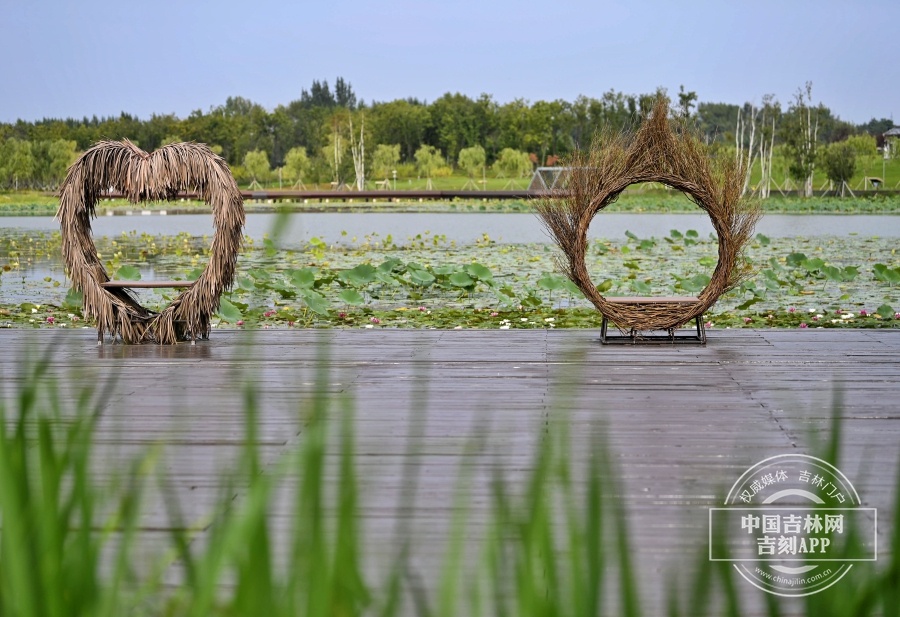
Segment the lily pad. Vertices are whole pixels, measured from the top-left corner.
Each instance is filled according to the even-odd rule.
[[[876,309],[876,312],[882,319],[887,320],[893,319],[895,314],[894,308],[887,304],[883,304]]]
[[[129,265],[123,265],[116,270],[115,274],[115,278],[121,280],[137,281],[141,279],[141,275],[140,271],[137,267]]]
[[[431,273],[423,269],[413,269],[409,270],[410,280],[414,285],[421,287],[426,287],[432,285],[436,279]]]
[[[323,316],[328,316],[330,313],[330,306],[328,300],[323,295],[311,290],[305,290],[300,296],[304,303],[314,312]]]
[[[475,286],[475,280],[469,276],[466,272],[455,272],[449,276],[449,280],[452,285],[462,288],[469,288]]]
[[[220,298],[218,314],[221,319],[228,322],[235,323],[243,318],[242,312],[231,302],[228,299],[224,298]]]
[[[348,304],[353,305],[361,305],[365,303],[365,298],[355,289],[349,288],[342,290],[339,294],[339,298]]]

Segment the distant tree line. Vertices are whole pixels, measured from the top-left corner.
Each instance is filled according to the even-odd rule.
[[[580,96],[571,102],[562,100],[530,102],[520,99],[500,104],[486,93],[476,98],[450,92],[430,103],[413,98],[367,103],[358,98],[350,83],[339,77],[332,88],[327,81],[316,81],[294,101],[270,111],[243,97],[229,97],[224,104],[180,118],[173,115],[153,115],[144,121],[126,113],[110,118],[54,119],[0,124],[0,187],[53,189],[62,181],[66,167],[84,150],[98,140],[128,138],[147,151],[178,141],[205,142],[226,159],[241,182],[269,182],[276,177],[286,184],[356,181],[359,187],[367,180],[386,180],[396,171],[399,177],[429,177],[461,171],[472,178],[488,172],[501,177],[524,177],[536,166],[555,162],[580,147],[587,147],[602,128],[637,126],[648,113],[657,97],[668,95],[663,88],[648,94],[630,95],[610,90],[598,98]],[[680,89],[671,105],[672,113],[692,122],[721,155],[741,157],[758,166],[782,161],[798,181],[809,177],[811,165],[823,166],[830,146],[863,135],[867,141],[857,143],[854,152],[876,147],[876,139],[893,124],[886,118],[857,126],[841,120],[822,104],[812,105],[810,85],[784,107],[770,95],[758,106],[699,102],[695,93]]]

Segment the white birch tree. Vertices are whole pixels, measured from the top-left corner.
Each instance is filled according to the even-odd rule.
[[[779,105],[772,94],[768,94],[763,97],[763,104],[761,110],[759,152],[758,157],[760,164],[761,176],[759,186],[759,198],[765,199],[769,197],[771,189],[776,116],[779,112]]]
[[[758,152],[754,149],[755,143],[757,119],[760,111],[753,105],[748,105],[743,109],[738,107],[735,135],[735,155],[738,166],[744,168],[744,179],[742,191],[742,195],[746,193],[749,187],[751,173]]]
[[[364,133],[365,120],[364,115],[360,115],[360,128],[358,141],[356,140],[353,125],[353,118],[352,113],[349,116],[350,147],[354,168],[356,189],[362,191],[365,187],[365,156]]]
[[[812,83],[807,81],[805,88],[799,89],[789,110],[789,116],[783,126],[783,138],[790,157],[789,172],[792,177],[802,183],[802,194],[807,197],[813,196],[813,175],[815,170],[817,157],[818,109],[813,107],[811,95]]]

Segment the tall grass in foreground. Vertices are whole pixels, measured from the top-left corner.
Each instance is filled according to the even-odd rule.
[[[157,452],[151,449],[112,481],[98,478],[95,436],[108,383],[98,388],[73,380],[58,384],[49,378],[49,358],[23,363],[22,375],[0,403],[0,614],[19,617],[93,615],[241,616],[460,615],[525,616],[644,615],[646,604],[632,555],[626,508],[619,499],[619,479],[602,438],[598,438],[584,467],[573,465],[567,452],[571,438],[564,418],[544,427],[524,482],[514,482],[496,471],[483,540],[470,538],[472,465],[460,465],[443,567],[436,580],[423,580],[410,564],[408,538],[399,527],[396,555],[381,577],[364,576],[367,546],[357,523],[366,504],[360,503],[352,401],[320,393],[303,413],[305,427],[299,443],[274,464],[264,465],[258,444],[259,398],[250,385],[242,388],[246,441],[235,471],[223,472],[221,500],[208,522],[198,528],[186,520],[164,477],[152,469]],[[801,608],[806,615],[900,615],[900,488],[895,495],[891,558],[877,566],[854,566],[851,578],[789,607],[775,595],[762,598],[769,616]],[[699,546],[695,570],[678,568],[665,604],[670,615],[744,614],[743,599],[751,595],[731,566],[707,562],[705,547]],[[141,564],[136,557],[143,495],[152,481],[161,484],[172,531],[155,564]],[[288,530],[274,527],[271,515],[275,500],[290,498]],[[827,448],[834,459],[840,442],[840,426],[836,419]],[[163,571],[173,562],[181,582],[174,586],[164,583]],[[487,456],[476,436],[467,447],[470,458]],[[415,488],[396,505],[415,508]],[[406,452],[415,466],[417,447],[413,435]],[[842,549],[851,555],[857,548],[851,542]]]

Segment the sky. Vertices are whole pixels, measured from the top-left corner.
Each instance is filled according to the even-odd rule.
[[[293,0],[152,0],[0,0],[0,122],[54,118],[109,117],[125,112],[146,120],[153,114],[174,114],[180,118],[224,104],[228,96],[241,96],[270,109],[297,99],[313,82],[343,77],[366,103],[412,97],[429,103],[450,91],[475,98],[486,92],[501,104],[518,98],[530,101],[598,97],[610,90],[631,94],[651,93],[661,86],[675,97],[680,86],[697,93],[700,102],[758,103],[770,92],[786,107],[805,82],[813,82],[812,102],[824,104],[843,120],[861,124],[873,118],[900,118],[900,41],[895,27],[900,21],[900,3],[896,0],[814,0],[693,1],[515,0]]]

